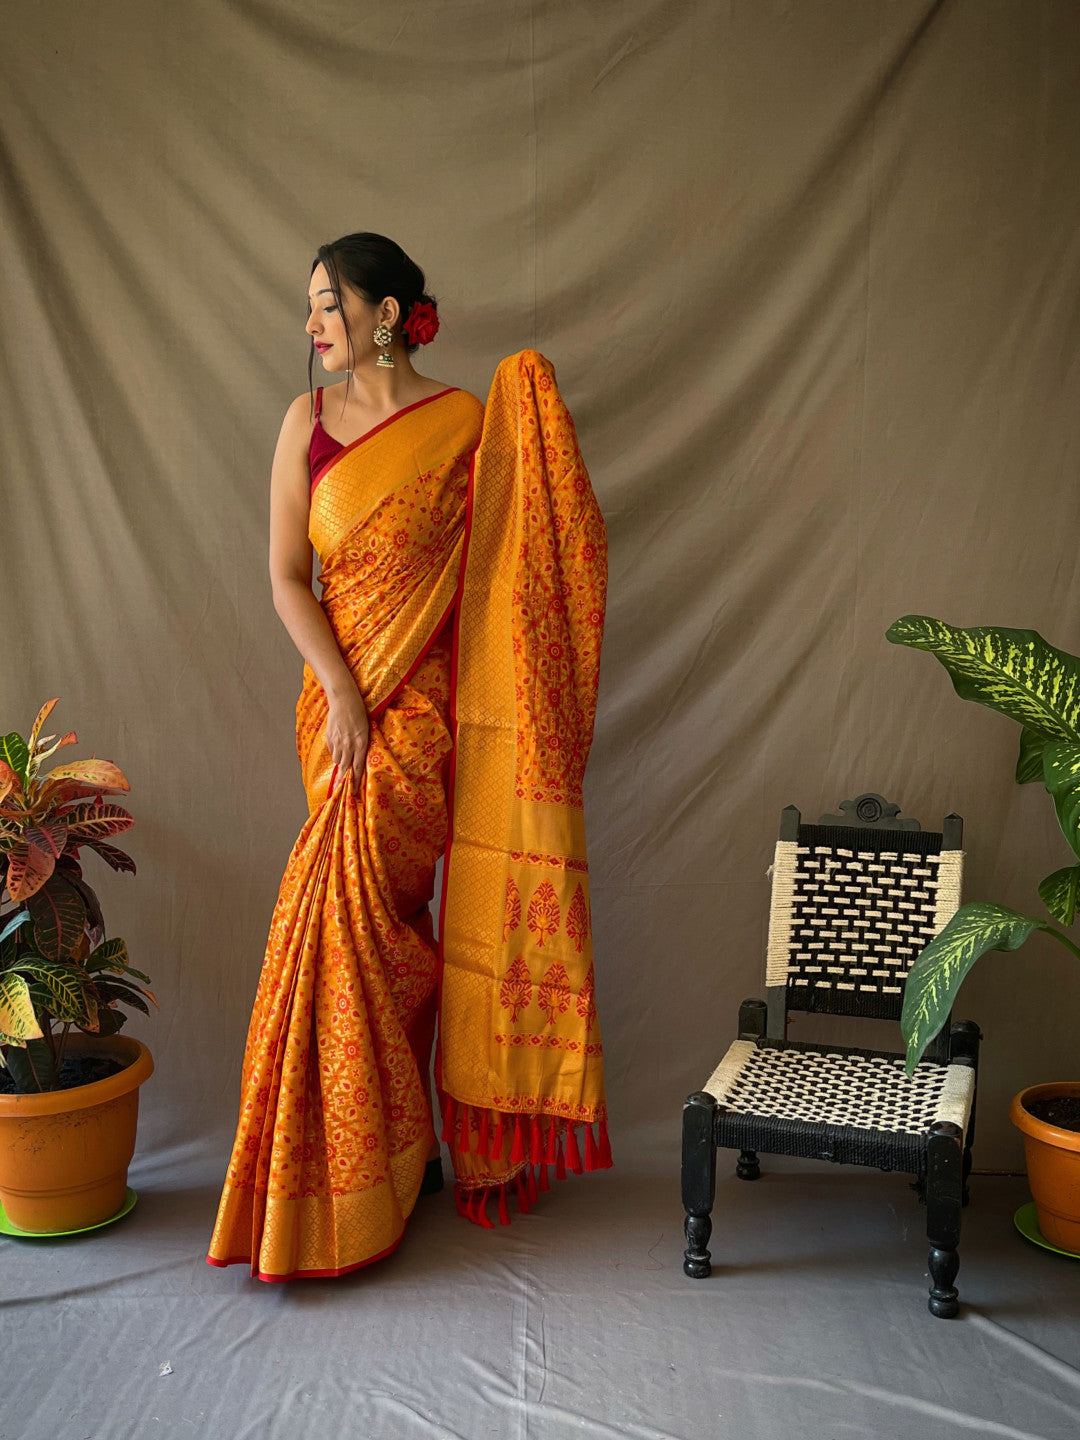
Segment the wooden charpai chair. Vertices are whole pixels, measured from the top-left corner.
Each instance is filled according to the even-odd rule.
[[[683,1111],[682,1193],[687,1244],[683,1271],[695,1280],[709,1276],[717,1146],[740,1151],[736,1174],[747,1182],[759,1178],[758,1151],[911,1172],[927,1210],[931,1313],[949,1319],[958,1313],[957,1270],[961,1207],[966,1201],[975,1118],[975,1091],[980,1031],[972,1021],[943,1026],[909,1079],[903,1053],[788,1041],[786,1024],[791,1011],[900,1020],[906,974],[926,943],[941,930],[959,906],[962,870],[962,819],[947,815],[939,832],[926,832],[878,795],[867,794],[841,805],[842,814],[804,825],[795,806],[784,809],[774,861],[766,971],[766,1000],[748,1000],[739,1009],[739,1033],[701,1092],[690,1094]]]

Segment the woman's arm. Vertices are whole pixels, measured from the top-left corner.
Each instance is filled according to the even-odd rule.
[[[308,453],[310,438],[309,398],[305,393],[293,401],[284,417],[272,465],[269,564],[275,609],[295,644],[325,690],[329,704],[326,737],[329,750],[341,774],[351,767],[357,785],[362,775],[368,740],[368,720],[363,700],[340,651],[327,618],[312,589],[313,550],[307,534],[310,498],[310,477]]]

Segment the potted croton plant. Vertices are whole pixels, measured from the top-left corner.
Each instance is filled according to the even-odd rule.
[[[1054,801],[1057,819],[1074,859],[1041,881],[1037,892],[1054,922],[984,901],[965,903],[915,961],[907,981],[902,1020],[909,1074],[947,1017],[960,984],[975,961],[989,951],[1016,951],[1036,930],[1048,934],[1080,960],[1080,946],[1064,931],[1076,921],[1080,884],[1080,658],[1051,646],[1036,631],[990,627],[962,629],[932,618],[912,615],[898,620],[887,630],[887,640],[933,653],[949,673],[958,695],[1008,715],[1022,726],[1015,778],[1019,784],[1042,781]],[[1080,1078],[1033,1085],[1017,1094],[1009,1115],[1024,1137],[1028,1174],[1042,1238],[1058,1249],[1080,1254]]]
[[[0,736],[0,1197],[5,1228],[34,1233],[57,1233],[90,1227],[116,1216],[125,1206],[127,1168],[134,1149],[139,1086],[154,1070],[150,1052],[142,1042],[117,1034],[126,1020],[125,1005],[144,1011],[157,1000],[140,984],[149,978],[130,965],[123,940],[107,937],[98,898],[82,874],[81,849],[96,851],[114,870],[135,873],[134,861],[109,841],[134,823],[128,811],[104,800],[104,794],[129,790],[128,780],[113,763],[96,758],[59,765],[43,775],[40,766],[59,749],[76,742],[76,733],[42,736],[41,731],[57,700],[44,704],[27,739],[15,732]]]

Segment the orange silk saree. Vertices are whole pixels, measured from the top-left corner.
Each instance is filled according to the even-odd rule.
[[[481,1225],[508,1220],[508,1191],[525,1210],[554,1173],[609,1166],[600,1038],[596,1018],[581,785],[593,727],[606,581],[604,526],[549,361],[527,350],[499,365],[487,406],[454,389],[408,408],[333,457],[316,479],[308,532],[321,561],[322,606],[369,711],[370,739],[363,780],[339,776],[324,742],[328,700],[308,666],[297,708],[297,746],[310,813],[289,858],[274,913],[244,1052],[239,1122],[207,1260],[214,1264],[247,1263],[261,1280],[339,1275],[389,1254],[401,1240],[435,1135],[426,1081],[437,1016],[436,1079],[460,1211]],[[429,907],[439,855],[444,857],[439,944],[435,943]]]

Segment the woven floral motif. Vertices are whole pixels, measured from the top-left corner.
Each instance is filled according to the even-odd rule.
[[[513,878],[508,876],[507,881],[503,928],[503,937],[504,941],[508,939],[511,933],[519,927],[521,919],[521,899],[520,892]]]
[[[530,972],[523,956],[519,954],[508,969],[500,985],[500,1001],[503,1007],[509,1010],[512,1023],[516,1022],[521,1011],[529,1006],[532,996],[532,984]]]
[[[589,934],[589,913],[582,886],[578,884],[568,909],[565,924],[566,931],[574,945],[577,953],[581,954],[585,940]]]
[[[554,888],[550,882],[544,880],[537,888],[529,904],[525,923],[541,949],[546,939],[555,934],[559,928],[561,916],[557,897]]]
[[[538,998],[539,1008],[547,1014],[549,1024],[554,1025],[558,1015],[564,1013],[569,1009],[572,997],[569,988],[569,978],[564,966],[556,960],[549,968],[539,989]]]
[[[585,980],[577,999],[577,1011],[585,1022],[587,1030],[592,1030],[598,1018],[595,1003],[594,967],[591,963]]]

